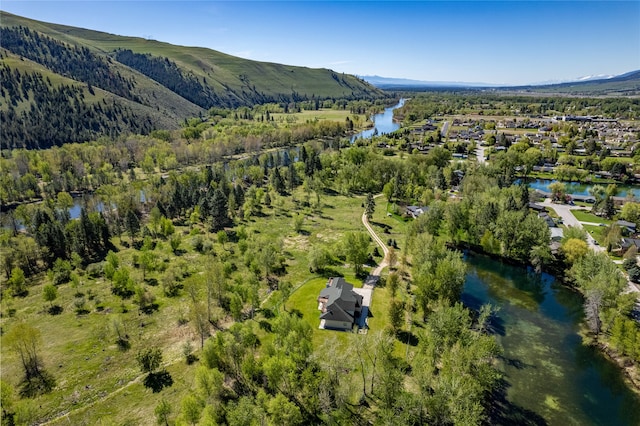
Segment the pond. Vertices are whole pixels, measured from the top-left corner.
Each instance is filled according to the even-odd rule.
[[[498,340],[505,350],[499,365],[507,384],[506,397],[511,406],[508,414],[513,424],[603,425],[637,425],[640,420],[640,397],[628,388],[623,379],[623,372],[597,349],[583,345],[578,330],[584,322],[581,296],[562,285],[550,275],[535,275],[522,268],[506,265],[482,256],[467,256],[468,272],[462,299],[466,306],[476,309],[483,304],[489,303],[498,309],[492,325]]]

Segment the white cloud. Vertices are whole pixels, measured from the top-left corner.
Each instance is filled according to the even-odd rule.
[[[344,65],[348,64],[353,63],[353,61],[347,60],[343,60],[341,61],[336,61],[328,63],[328,65],[334,66],[337,65]]]

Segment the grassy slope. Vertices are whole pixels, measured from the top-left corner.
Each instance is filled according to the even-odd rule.
[[[85,87],[84,98],[86,103],[91,104],[104,100],[116,99],[122,104],[127,106],[137,113],[143,115],[149,115],[159,128],[177,128],[180,121],[197,115],[202,112],[201,108],[170,91],[154,81],[133,70],[114,61],[113,65],[123,76],[135,78],[137,92],[143,100],[144,104],[134,102],[98,88],[94,87],[95,96],[89,93],[85,84],[53,72],[41,65],[25,58],[21,58],[4,49],[0,49],[4,57],[0,61],[14,69],[27,73],[35,72],[49,78],[54,86],[65,84]],[[16,109],[19,111],[28,105],[25,101]],[[3,99],[0,108],[6,108],[7,99]]]
[[[157,41],[134,37],[126,37],[90,30],[36,21],[2,12],[2,26],[23,25],[69,43],[78,44],[105,53],[110,52],[118,48],[129,49],[137,53],[147,53],[168,58],[188,70],[201,77],[206,77],[208,83],[217,91],[225,90],[225,86],[241,92],[243,87],[247,90],[254,86],[257,91],[268,95],[289,94],[294,91],[301,95],[327,97],[343,97],[350,96],[354,90],[380,95],[381,91],[349,74],[343,77],[350,87],[338,83],[333,79],[334,72],[326,69],[316,69],[253,61],[235,57],[206,48],[177,46]]]

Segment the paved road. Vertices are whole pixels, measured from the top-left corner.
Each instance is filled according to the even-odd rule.
[[[539,204],[552,209],[562,218],[565,225],[568,226],[573,226],[583,228],[583,224],[593,224],[590,222],[579,222],[571,212],[571,210],[584,210],[584,207],[573,206],[551,203],[550,199],[545,199],[545,201]],[[597,252],[606,252],[605,248],[597,244],[593,238],[587,232],[587,241],[590,248]],[[637,293],[640,298],[640,289],[635,284],[628,280],[628,291]]]
[[[482,146],[477,146],[476,151],[477,159],[478,163],[482,164],[486,162],[486,158],[485,153],[486,147]]]
[[[576,209],[580,210],[585,208],[580,207],[561,204],[556,204],[551,202],[550,199],[545,199],[545,201],[539,204],[552,209],[561,217],[565,226],[569,226],[574,227],[583,228],[583,224],[570,212]],[[591,249],[597,252],[602,252],[606,250],[602,246],[598,245],[596,241],[587,233],[587,243]]]
[[[441,136],[444,137],[446,137],[448,132],[449,122],[447,121],[446,120],[443,124],[441,132]]]

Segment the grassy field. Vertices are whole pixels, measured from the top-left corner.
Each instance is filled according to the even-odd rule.
[[[143,285],[146,290],[155,296],[159,309],[150,315],[140,312],[133,299],[123,300],[111,293],[111,283],[103,277],[94,278],[84,271],[75,271],[81,274],[79,287],[75,288],[69,283],[58,286],[58,297],[54,303],[64,308],[61,314],[53,316],[47,312],[48,305],[42,298],[43,288],[50,280],[43,274],[32,280],[28,296],[24,298],[2,298],[0,324],[5,332],[16,322],[24,322],[38,329],[42,336],[41,356],[46,368],[56,379],[57,387],[50,393],[36,398],[24,405],[22,417],[29,424],[58,418],[55,424],[154,424],[153,410],[162,397],[177,407],[181,398],[192,389],[193,366],[187,366],[183,353],[183,345],[189,341],[196,350],[200,343],[189,320],[189,297],[184,290],[176,298],[165,297],[161,286]],[[300,191],[290,197],[274,196],[271,207],[263,206],[261,213],[246,221],[238,219],[237,224],[244,226],[250,239],[282,242],[282,254],[286,260],[286,273],[278,279],[290,282],[295,289],[285,306],[288,311],[299,311],[314,330],[313,343],[317,347],[333,335],[344,344],[349,334],[318,330],[317,295],[326,282],[326,275],[310,274],[307,257],[310,246],[321,245],[334,254],[339,251],[337,245],[346,231],[364,231],[361,219],[363,198],[321,194],[320,210],[304,206],[305,195]],[[211,255],[197,253],[192,246],[194,237],[187,227],[176,226],[176,233],[182,235],[181,252],[174,254],[167,241],[159,240],[154,252],[159,264],[189,272],[184,284],[196,279],[211,263]],[[141,349],[155,344],[162,349],[164,363],[174,380],[173,386],[156,395],[142,385],[142,376],[134,356]],[[228,242],[223,246],[216,242],[216,235],[202,230],[200,235],[212,243],[216,258],[233,263],[238,270],[231,275],[230,281],[249,273],[240,256],[237,243]],[[111,239],[117,248],[120,264],[129,269],[134,282],[143,283],[142,271],[134,264],[138,251],[125,245],[130,238],[116,238]],[[16,386],[22,373],[16,356],[5,343],[3,335],[1,378]],[[385,202],[379,197],[374,222],[389,223],[391,237],[402,245],[405,225],[385,216]],[[374,291],[372,330],[382,329],[387,325],[384,289]],[[336,258],[327,274],[344,277],[358,288],[363,284],[353,274],[353,269]],[[115,322],[121,322],[130,338],[131,348],[125,352],[116,345]],[[278,291],[268,294],[263,283],[261,293],[265,306],[280,310]],[[293,221],[298,214],[305,216],[301,232],[294,232]],[[79,315],[75,312],[77,300],[83,300],[88,313]],[[161,280],[162,272],[156,271],[145,274],[150,278]],[[222,324],[231,324],[228,318]]]
[[[354,119],[354,115],[360,117],[361,123],[365,123],[367,118],[365,115],[354,114],[347,110],[327,109],[320,109],[318,110],[304,110],[300,112],[292,113],[272,113],[273,120],[277,122],[285,122],[289,121],[301,123],[304,123],[308,121],[320,120],[324,120],[341,122],[345,122],[347,118]]]

